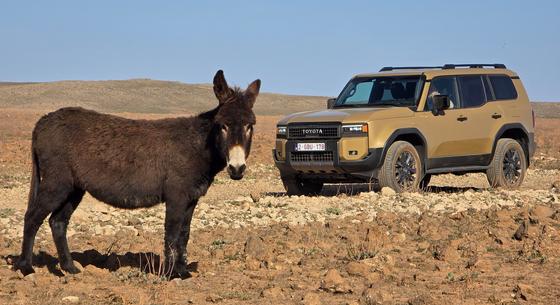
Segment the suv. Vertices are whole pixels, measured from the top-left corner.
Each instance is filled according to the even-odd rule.
[[[389,187],[398,192],[422,189],[428,185],[432,175],[446,173],[463,174],[473,172],[485,172],[491,187],[517,188],[521,184],[535,149],[534,134],[535,120],[527,94],[518,75],[501,64],[448,64],[435,67],[384,67],[377,73],[356,75],[348,83],[337,98],[327,100],[327,110],[294,113],[279,120],[273,158],[289,195],[307,195],[320,193],[324,183],[378,183],[380,187]]]

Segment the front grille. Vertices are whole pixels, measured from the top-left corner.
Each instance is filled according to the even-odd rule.
[[[307,139],[312,138],[339,138],[339,126],[288,126],[288,138],[293,139],[298,139],[305,138]]]
[[[333,152],[329,151],[327,152],[291,152],[290,157],[290,161],[296,163],[300,162],[301,163],[331,163],[334,161],[334,157]]]

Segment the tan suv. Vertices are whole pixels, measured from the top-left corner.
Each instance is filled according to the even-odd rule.
[[[447,64],[435,67],[384,67],[379,73],[355,75],[348,83],[337,98],[328,100],[326,110],[296,113],[286,116],[277,124],[277,137],[273,156],[289,195],[315,194],[320,192],[324,183],[378,183],[380,187],[387,186],[399,192],[426,188],[433,174],[452,173],[486,172],[491,187],[516,188],[521,184],[534,151],[534,117],[527,94],[518,75],[501,64]]]

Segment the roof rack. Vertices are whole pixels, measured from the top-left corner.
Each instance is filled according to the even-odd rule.
[[[442,66],[410,66],[406,67],[383,67],[380,71],[380,72],[396,70],[402,70],[421,69],[441,69],[444,67]]]
[[[506,69],[506,66],[503,64],[445,64],[443,67],[443,69],[454,69],[458,67],[480,68],[488,67],[492,67],[498,69]]]
[[[488,67],[492,67],[496,69],[506,69],[506,66],[503,64],[446,64],[442,66],[419,66],[397,67],[383,67],[380,71],[380,72],[397,70],[404,70],[425,69],[454,69],[459,67],[480,68]]]

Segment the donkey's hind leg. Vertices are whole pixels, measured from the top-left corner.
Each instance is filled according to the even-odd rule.
[[[61,269],[70,273],[75,274],[81,271],[74,265],[68,245],[67,238],[67,227],[71,216],[81,201],[85,192],[80,189],[74,189],[74,191],[68,196],[67,201],[52,213],[49,219],[49,223],[57,250]]]
[[[29,274],[34,272],[32,265],[33,247],[36,235],[38,230],[47,216],[62,205],[67,199],[72,190],[71,187],[60,184],[53,186],[48,184],[47,181],[42,181],[38,190],[37,197],[28,206],[24,220],[24,233],[22,245],[22,251],[15,268],[20,270],[25,275]]]

